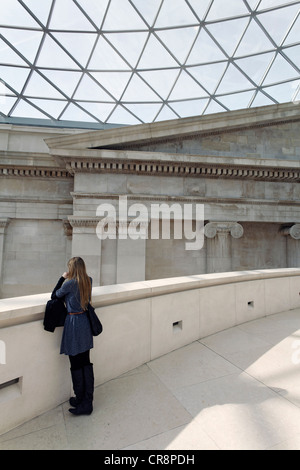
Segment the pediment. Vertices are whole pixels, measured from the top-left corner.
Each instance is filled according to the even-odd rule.
[[[79,150],[106,149],[117,149],[122,150],[133,146],[164,141],[165,140],[173,140],[211,134],[215,134],[234,131],[236,129],[241,129],[274,125],[281,123],[300,121],[300,111],[299,104],[293,103],[285,103],[281,104],[215,114],[138,125],[122,127],[104,130],[86,132],[47,139],[45,141],[49,148],[51,154],[51,149],[75,149]]]

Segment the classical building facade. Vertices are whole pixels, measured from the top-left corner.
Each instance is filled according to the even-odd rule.
[[[300,111],[299,104],[290,103],[246,110],[112,129],[86,132],[77,130],[5,125],[0,125],[0,260],[1,298],[50,291],[72,255],[84,256],[95,286],[214,272],[293,267],[300,265]],[[192,210],[189,239],[185,231],[185,211]],[[159,209],[159,216],[142,218],[141,209],[152,216],[152,208]],[[170,236],[164,236],[163,219],[169,221]],[[199,245],[187,250],[187,243],[195,242],[199,233]],[[195,213],[197,207],[202,208],[203,224]],[[155,223],[159,230],[152,236]],[[111,215],[106,225],[103,218]],[[131,227],[135,236],[128,236]]]

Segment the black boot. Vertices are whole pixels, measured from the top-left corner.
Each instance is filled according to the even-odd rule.
[[[81,367],[80,369],[72,370],[71,368],[71,374],[73,386],[74,394],[75,392],[75,397],[71,397],[69,401],[70,405],[74,407],[76,407],[82,402],[84,395],[84,381],[83,370]]]
[[[79,405],[75,408],[69,410],[72,414],[79,415],[90,415],[93,410],[93,403],[94,385],[94,381],[93,364],[90,364],[83,367],[84,389],[84,394],[83,399]]]

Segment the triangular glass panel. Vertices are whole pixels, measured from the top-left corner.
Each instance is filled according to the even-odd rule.
[[[166,99],[170,93],[177,77],[181,69],[159,69],[161,70],[156,70],[145,72],[138,72],[146,81],[158,94],[162,99]]]
[[[145,123],[153,122],[154,120],[161,108],[162,104],[152,104],[148,103],[150,104],[127,104],[126,107],[128,109],[136,116],[142,121]]]
[[[272,101],[271,98],[270,98],[263,93],[259,91],[253,101],[251,105],[251,108],[256,107],[266,106],[270,105],[274,105],[275,101]]]
[[[24,95],[28,97],[49,98],[64,98],[61,94],[37,72],[32,72],[30,78],[24,91]]]
[[[299,43],[299,39],[300,21],[300,15],[299,15],[293,26],[288,35],[285,41],[284,40],[284,45],[290,44]]]
[[[95,31],[95,29],[85,16],[72,0],[60,0],[56,2],[53,10],[49,27],[50,29],[66,31],[74,30],[81,31]]]
[[[43,69],[42,72],[48,79],[66,95],[69,97],[71,97],[82,75],[82,72],[65,71],[55,70],[49,70]]]
[[[203,29],[201,29],[200,33],[187,60],[187,65],[208,63],[211,62],[219,61],[223,60],[227,58],[213,40],[207,32]]]
[[[41,111],[35,108],[35,107],[24,100],[20,100],[20,101],[16,107],[11,114],[12,117],[32,118],[37,119],[49,119],[49,117],[47,116]]]
[[[165,105],[162,109],[159,114],[155,120],[155,122],[178,119],[179,115],[175,114],[176,113],[172,111],[169,106]]]
[[[280,103],[288,102],[292,100],[294,97],[300,82],[298,81],[300,80],[296,80],[285,83],[282,83],[279,85],[268,87],[265,88],[266,92],[273,98]]]
[[[136,75],[133,75],[132,79],[131,79],[127,88],[122,98],[123,101],[132,102],[147,102],[159,101],[160,99],[156,94],[141,78]]]
[[[263,31],[259,26],[255,20],[252,20],[249,25],[235,53],[235,57],[254,54],[254,53],[258,53],[274,49],[274,46]]]
[[[2,96],[0,96],[0,114],[2,113],[3,115],[8,116],[9,116],[10,111],[14,105],[17,99],[16,97]],[[1,81],[0,83],[0,94],[1,92]]]
[[[139,63],[139,69],[143,69],[174,67],[178,66],[178,64],[172,57],[169,53],[153,35],[151,34],[146,46],[145,50]]]
[[[64,32],[62,33],[53,33],[53,35],[62,45],[75,59],[76,61],[80,63],[84,69],[90,56],[96,40],[97,36],[96,34],[82,33],[68,33]]]
[[[249,12],[244,3],[245,2],[238,2],[235,0],[214,0],[212,5],[206,18],[206,21],[212,21],[224,18],[236,17],[236,16],[248,14]]]
[[[218,101],[225,105],[229,110],[235,110],[248,108],[250,104],[253,97],[254,91],[249,91],[251,92],[245,92],[233,94],[225,96],[222,96],[218,97]]]
[[[212,24],[208,24],[207,28],[218,42],[224,51],[230,56],[233,54],[239,42],[241,37],[245,30],[248,24],[249,20],[248,18],[239,18],[241,19],[230,20]]]
[[[23,0],[23,1],[32,12],[43,25],[46,25],[48,20],[50,9],[52,4],[52,0],[44,0],[40,1],[36,0]]]
[[[267,85],[278,82],[299,77],[299,73],[279,54],[278,54],[269,71],[263,83],[265,85]]]
[[[30,62],[33,63],[35,59],[43,34],[42,32],[29,30],[17,29],[0,28],[0,33]],[[2,56],[1,59],[2,62]]]
[[[153,0],[149,1],[141,0],[132,0],[132,2],[139,11],[149,26],[152,26],[155,19],[157,15],[161,2],[161,0]]]
[[[296,92],[297,93],[294,97],[293,100],[295,104],[299,104],[300,102],[300,86],[299,89],[298,93]]]
[[[62,48],[49,36],[46,36],[42,49],[37,62],[37,66],[42,67],[51,68],[51,67],[55,68],[72,69],[79,69],[78,65],[74,62],[68,54],[64,52]]]
[[[104,88],[112,95],[113,95],[116,100],[120,100],[119,99],[123,93],[126,86],[132,74],[131,72],[94,72],[90,74],[102,85],[103,89]]]
[[[98,85],[96,81],[95,81],[87,75],[85,74],[82,79],[80,83],[74,96],[74,99],[79,100],[90,101],[88,100],[95,101],[103,101],[110,102],[114,101],[112,97],[108,94]]]
[[[115,110],[112,114],[107,121],[108,123],[117,124],[122,124],[129,125],[140,124],[141,122],[128,111],[121,106],[117,106]]]
[[[102,122],[104,123],[114,108],[115,104],[102,103],[80,102],[81,107],[82,107]]]
[[[254,88],[254,85],[237,69],[234,65],[230,64],[217,90],[218,95],[237,91],[241,91]]]
[[[21,92],[23,88],[30,71],[30,69],[28,68],[21,68],[0,66],[0,80],[2,79],[4,81],[12,87],[17,93]]]
[[[9,45],[0,38],[0,51],[1,63],[4,65],[28,65],[25,61],[21,60],[23,59],[9,47]]]
[[[195,67],[191,67],[188,69],[190,74],[194,76],[197,80],[203,87],[206,90],[210,93],[214,92],[226,68],[227,63],[221,62],[219,63],[211,64]]]
[[[260,21],[274,41],[277,45],[281,45],[281,44],[285,37],[291,24],[299,10],[299,5],[294,5],[289,7],[288,7],[277,10],[271,11],[257,15],[257,19]],[[299,41],[299,35],[298,38]]]
[[[63,98],[63,95],[60,93],[50,84],[37,72],[33,72],[31,76],[24,92],[24,95],[28,97],[45,98]]]
[[[227,111],[227,110],[214,100],[212,99],[207,107],[204,112],[205,115],[209,114],[213,114]]]
[[[173,103],[169,103],[169,104],[177,113],[181,118],[193,116],[199,116],[203,114],[205,107],[208,103],[208,99],[201,99],[197,100],[193,100],[183,101]]]
[[[109,0],[77,0],[77,3],[81,5],[81,6],[94,23],[99,29],[102,25],[102,24]]]
[[[135,67],[143,49],[145,42],[149,34],[145,32],[140,32],[128,33],[124,33],[116,33],[106,34],[105,36],[107,39],[116,49],[132,67]]]
[[[250,7],[252,11],[255,11],[257,6],[260,2],[260,0],[247,0],[247,2]]]
[[[98,122],[97,120],[87,113],[86,113],[81,109],[79,107],[72,103],[70,103],[68,107],[61,117],[60,116],[60,120],[76,121],[91,122]]]
[[[29,28],[39,28],[38,24],[22,5],[16,0],[1,0],[1,11],[0,24],[4,26],[5,25],[22,27]]]
[[[198,32],[199,28],[197,27],[190,28],[183,28],[173,29],[161,31],[157,31],[157,34],[164,43],[169,50],[179,61],[184,62],[188,55]]]
[[[282,51],[299,69],[300,67],[300,45],[296,46],[283,49],[283,51]]]
[[[208,12],[208,8],[211,3],[211,0],[201,0],[203,1],[195,0],[189,0],[189,3],[196,14],[200,20],[200,21],[205,19]]]
[[[275,8],[286,4],[286,1],[282,0],[261,0],[258,10],[258,11],[270,8]]]
[[[179,100],[183,99],[196,98],[207,97],[208,95],[196,81],[189,75],[184,71],[182,71],[169,98],[171,100]]]
[[[46,100],[44,99],[30,99],[29,101],[37,106],[44,111],[54,119],[58,119],[58,118],[68,103],[67,101]]]
[[[0,79],[0,93],[2,101],[3,101],[6,96],[9,95],[14,95],[14,94],[6,84]]]
[[[124,0],[112,0],[110,4],[109,9],[104,22],[103,29],[111,31],[113,30],[117,31],[132,30],[136,30],[147,29],[146,25],[134,8],[131,6],[129,2],[124,2]]]
[[[104,70],[102,71],[109,70],[130,70],[130,67],[124,61],[120,56],[108,43],[105,39],[101,36],[94,51],[93,55],[89,64],[89,69],[100,70]]]
[[[155,28],[186,25],[194,25],[198,23],[197,19],[188,6],[184,0],[164,0],[162,6],[155,24]]]
[[[237,65],[258,85],[259,85],[265,74],[274,57],[274,53],[267,53],[265,54],[260,54],[253,56],[248,57],[243,59],[235,60],[236,65]]]

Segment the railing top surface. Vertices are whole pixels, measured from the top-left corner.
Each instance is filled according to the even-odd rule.
[[[273,269],[219,273],[194,275],[128,283],[105,286],[94,287],[92,293],[92,302],[95,307],[98,307],[122,303],[135,300],[190,290],[249,281],[300,276],[300,268],[285,268],[283,269]],[[46,303],[50,298],[50,293],[42,293],[33,295],[18,297],[0,299],[0,328],[16,325],[33,321],[41,320],[44,315]]]

